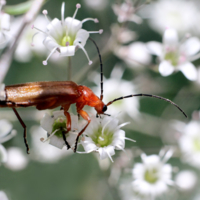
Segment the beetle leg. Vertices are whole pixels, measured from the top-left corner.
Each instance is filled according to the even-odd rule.
[[[86,120],[88,122],[85,127],[81,130],[76,138],[74,152],[76,152],[77,148],[78,141],[81,134],[85,131],[89,124],[90,124],[91,120],[88,114],[86,114],[88,113],[83,110],[78,110],[78,114],[80,114],[82,118]]]
[[[70,131],[71,129],[71,118],[69,113],[68,110],[70,106],[71,105],[67,105],[63,107],[60,107],[64,109],[64,114],[66,117],[67,121],[66,125],[67,131],[66,133]],[[67,149],[71,148],[69,144],[66,139],[65,133],[66,132],[62,131],[63,139],[64,140],[67,147]]]
[[[24,136],[23,134],[24,139],[25,147],[26,145],[27,154],[29,154],[29,148],[28,143],[26,139],[26,126],[24,122],[23,121],[15,108],[12,108],[19,121],[24,129]]]

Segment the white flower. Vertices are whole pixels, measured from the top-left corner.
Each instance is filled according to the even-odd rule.
[[[129,21],[132,21],[139,24],[142,23],[142,20],[139,16],[135,15],[136,9],[135,7],[134,9],[133,2],[130,0],[125,0],[125,2],[120,5],[114,4],[112,7],[114,12],[118,17],[118,21],[121,23]]]
[[[172,155],[173,152],[170,149],[164,156],[164,151],[161,151],[159,156],[157,155],[153,155],[147,156],[146,154],[142,154],[141,157],[143,163],[136,163],[132,171],[133,176],[134,180],[132,183],[132,186],[134,191],[142,196],[147,197],[150,199],[153,199],[158,196],[167,192],[169,188],[168,189],[168,185],[173,185],[172,176],[172,167],[170,164],[166,164],[166,163]]]
[[[46,49],[44,45],[40,42],[44,39],[44,35],[35,33],[35,34],[34,39],[34,43],[32,43],[33,41],[32,42],[33,31],[30,26],[27,26],[22,33],[16,49],[15,52],[14,56],[17,61],[22,62],[29,62],[35,54],[41,56],[43,55],[44,57],[46,54]],[[20,28],[20,26],[23,22],[23,17],[16,17],[11,24],[11,31],[10,31],[13,36],[13,38],[15,38],[19,28]],[[44,16],[42,15],[38,15],[34,22],[36,25],[39,24],[41,25],[39,26],[45,27],[46,25],[46,20]],[[36,36],[37,34],[37,37],[35,37]]]
[[[198,168],[200,168],[200,123],[196,121],[192,121],[186,125],[185,126],[183,130],[183,134],[182,135],[178,141],[179,146],[182,153],[182,157],[183,161],[188,163],[189,164]]]
[[[178,187],[179,190],[183,192],[187,192],[186,193],[194,189],[197,184],[197,180],[198,181],[196,173],[192,171],[188,170],[185,170],[180,172],[176,175],[175,180],[175,182]]]
[[[187,78],[192,81],[196,80],[197,78],[197,71],[195,67],[191,62],[199,57],[200,56],[196,53],[200,51],[200,41],[198,38],[194,37],[186,38],[183,42],[179,42],[177,32],[173,29],[166,29],[166,30],[163,37],[163,44],[162,44],[158,42],[149,42],[148,41],[147,46],[151,53],[156,55],[159,57],[160,61],[159,67],[159,71],[163,76],[167,76],[171,74],[175,71],[176,71],[180,70],[185,76]]]
[[[0,192],[0,200],[9,200],[5,192],[1,191]]]
[[[117,56],[118,56],[126,62],[131,67],[140,67],[143,65],[149,65],[151,61],[151,56],[145,44],[141,42],[134,42],[126,46],[122,46],[115,49],[115,52]]]
[[[7,152],[3,145],[1,145],[3,143],[9,140],[16,135],[16,131],[14,130],[12,130],[12,124],[8,121],[4,119],[2,119],[1,121],[0,119],[0,164],[3,163],[7,162]]]
[[[149,4],[149,6],[145,6],[142,13],[142,16],[150,18],[149,19],[149,23],[152,28],[162,34],[167,27],[169,27],[177,30],[180,34],[184,34],[188,32],[196,31],[198,28],[197,24],[199,23],[200,17],[199,9],[197,5],[196,5],[194,1],[180,0],[161,0],[154,3]]]
[[[28,159],[24,153],[20,148],[16,147],[12,147],[7,150],[7,156],[8,158],[6,163],[5,166],[11,170],[16,171],[22,170],[26,167],[28,163]]]
[[[6,2],[2,0],[0,2],[0,49],[4,48],[7,44],[10,38],[7,32],[8,31],[10,30],[10,15],[7,15],[9,14],[3,12],[2,10],[2,6],[5,5]]]
[[[103,30],[95,31],[87,31],[83,29],[82,28],[83,23],[87,21],[94,21],[96,24],[98,21],[97,19],[87,18],[81,21],[75,19],[78,9],[82,6],[79,4],[76,5],[76,10],[73,16],[74,17],[68,17],[64,19],[64,15],[65,3],[63,2],[61,10],[61,20],[54,18],[47,26],[47,31],[42,31],[37,28],[33,26],[33,28],[37,29],[39,31],[43,32],[46,36],[43,42],[46,48],[50,50],[51,52],[45,61],[43,61],[43,64],[46,65],[48,60],[55,51],[59,52],[60,56],[74,56],[75,52],[78,48],[81,48],[85,54],[89,62],[89,64],[92,64],[92,61],[90,60],[88,55],[84,47],[88,38],[89,38],[90,33],[98,33],[102,34]],[[44,9],[43,13],[47,18],[47,11],[45,10]]]
[[[16,131],[11,129],[13,128],[11,127],[13,127],[11,123],[8,121],[4,119],[3,119],[1,120],[0,121],[0,144],[5,142],[9,140],[15,136],[16,135]]]
[[[47,138],[47,132],[42,128],[38,126],[35,126],[30,129],[32,140],[32,145],[33,147],[31,151],[30,157],[34,160],[41,162],[48,163],[54,163],[58,161],[64,157],[71,155],[74,152],[70,151],[66,151],[65,147],[61,150],[51,145],[50,145],[46,142],[47,143],[42,143],[40,140],[41,137],[45,138],[46,136]]]
[[[83,134],[84,137],[82,137],[81,142],[86,153],[94,152],[98,152],[100,156],[100,159],[104,159],[108,157],[113,161],[111,155],[112,157],[115,153],[115,149],[118,150],[124,150],[125,144],[125,139],[134,141],[130,139],[125,137],[125,131],[119,129],[129,123],[124,123],[120,125],[117,124],[119,124],[119,120],[115,118],[107,116],[103,117],[101,115],[101,118],[91,117],[91,121],[89,125]]]
[[[116,66],[115,66],[111,74],[110,78],[106,80],[104,78],[103,88],[104,86],[104,96],[103,100],[104,102],[108,102],[116,98],[136,93],[135,85],[132,82],[121,79],[122,74],[123,76],[123,71],[120,67]],[[139,99],[137,98],[128,98],[120,101],[118,101],[109,106],[108,109],[107,113],[112,115],[116,115],[117,113],[122,112],[122,114],[126,113],[130,116],[134,118],[138,117],[139,111]],[[100,88],[98,87],[97,86],[94,90],[96,94],[100,94]],[[94,80],[95,81],[97,85],[99,80],[95,75]]]
[[[40,138],[42,139],[40,140],[44,142],[48,140],[50,144],[56,147],[61,149],[66,145],[62,134],[63,130],[66,131],[67,131],[66,126],[67,120],[63,110],[59,110],[61,111],[54,111],[51,115],[47,113],[45,115],[41,121],[41,126],[45,131],[46,129],[47,133],[48,136],[45,141],[44,138]],[[77,137],[78,125],[78,117],[72,114],[70,114],[71,118],[71,131],[70,131],[66,134],[66,139],[68,143],[71,147],[74,145],[76,137]]]

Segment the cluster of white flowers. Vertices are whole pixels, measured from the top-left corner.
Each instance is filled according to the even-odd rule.
[[[92,63],[84,47],[88,38],[91,33],[98,33],[100,34],[104,31],[101,29],[98,31],[87,31],[84,29],[82,29],[83,22],[84,23],[88,21],[93,21],[98,24],[98,19],[88,18],[85,19],[81,21],[76,19],[75,19],[78,9],[82,6],[79,4],[76,5],[76,9],[74,14],[73,17],[70,17],[64,18],[65,4],[66,3],[62,3],[61,14],[61,20],[54,18],[51,22],[50,20],[47,26],[47,31],[43,31],[39,29],[33,25],[32,28],[34,28],[39,31],[45,34],[45,38],[43,42],[46,48],[50,50],[51,51],[49,55],[45,61],[43,61],[43,64],[46,65],[48,60],[56,51],[59,52],[60,56],[74,56],[76,50],[80,48],[82,49],[86,56],[89,62],[89,65],[93,64]],[[43,13],[47,19],[48,20],[47,14],[48,14],[47,10],[44,10]]]
[[[124,150],[125,144],[125,139],[134,141],[125,137],[125,132],[120,128],[129,123],[124,123],[119,126],[119,120],[112,117],[106,116],[101,118],[91,117],[91,121],[89,125],[83,134],[83,136],[80,141],[80,144],[84,147],[85,152],[77,152],[80,153],[85,153],[98,152],[100,156],[100,159],[104,159],[108,157],[113,161],[111,157],[115,154],[115,150]],[[66,125],[67,121],[63,111],[53,111],[52,115],[46,114],[42,120],[41,125],[47,132],[48,136],[45,141],[43,137],[41,140],[43,142],[49,141],[49,144],[61,149],[66,145],[63,136],[62,131],[65,130],[66,140],[72,149],[73,148],[77,136],[80,129],[83,125],[79,128],[77,116],[70,114],[71,118],[71,131],[67,132],[66,129]]]

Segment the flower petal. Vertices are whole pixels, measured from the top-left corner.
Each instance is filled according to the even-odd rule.
[[[159,66],[159,72],[160,72],[162,76],[167,76],[173,73],[174,69],[174,68],[169,62],[164,60],[164,61],[161,62]]]
[[[51,21],[52,22],[48,24],[47,27],[49,33],[58,43],[62,41],[59,40],[61,40],[64,34],[64,30],[65,31],[62,25],[61,21],[56,18],[55,18]]]
[[[48,132],[49,133],[53,132],[52,131],[52,126],[54,119],[47,113],[46,112],[40,123],[42,128]]]
[[[158,42],[152,41],[153,42],[149,42],[145,45],[147,45],[147,49],[151,52],[150,53],[158,56],[162,56],[162,44]]]
[[[67,27],[67,33],[72,36],[76,35],[76,34],[78,31],[79,30],[82,28],[82,22],[78,20],[71,17],[67,17],[65,20],[65,24]]]
[[[63,139],[64,138],[59,137],[55,135],[53,135],[50,140],[49,144],[51,144],[51,145],[56,147],[60,149],[62,149],[65,144],[65,143]]]
[[[191,56],[196,54],[200,49],[200,41],[197,37],[193,37],[188,39],[180,46],[181,51],[188,56]]]
[[[98,151],[100,155],[100,159],[104,159],[111,156],[115,154],[114,147],[115,146],[109,146],[111,145],[104,147],[98,149]]]
[[[1,29],[8,30],[10,29],[10,15],[9,15],[5,13],[4,14],[0,14],[2,15],[1,18]]]
[[[77,43],[82,43],[80,44],[84,47],[88,38],[89,38],[89,34],[86,30],[82,29],[81,29],[77,32],[76,37],[76,38],[73,44],[76,46]]]
[[[52,50],[53,49],[56,47],[60,47],[59,46],[55,40],[53,39],[55,38],[53,38],[49,36],[45,38],[43,42],[43,43],[47,49],[49,49],[51,52]]]
[[[84,140],[81,140],[81,143],[85,151],[89,153],[93,151],[97,150],[97,147],[94,143],[90,137],[85,137]]]
[[[180,70],[185,76],[186,78],[192,81],[198,80],[197,79],[197,70],[196,68],[192,63],[188,62],[186,63],[185,63],[180,66],[179,65]]]
[[[178,44],[178,35],[176,31],[177,30],[171,29],[167,29],[164,33],[163,39],[163,43],[167,45],[172,45],[174,46]]]
[[[75,48],[77,48],[73,45],[73,46],[59,47],[60,52],[60,56],[74,56],[75,52]]]

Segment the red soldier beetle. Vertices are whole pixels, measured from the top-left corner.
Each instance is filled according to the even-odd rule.
[[[127,98],[138,96],[143,96],[157,98],[168,102],[175,106],[187,117],[184,111],[176,104],[170,100],[159,96],[148,94],[135,94],[117,98],[111,101],[106,104],[102,101],[103,99],[103,66],[99,49],[95,41],[90,38],[96,47],[98,52],[100,62],[101,76],[101,91],[100,98],[95,95],[90,88],[82,85],[78,85],[71,81],[58,81],[40,82],[36,82],[5,86],[5,100],[0,101],[0,107],[8,107],[12,108],[17,117],[21,124],[24,129],[24,142],[26,146],[27,153],[29,153],[29,147],[26,138],[26,126],[15,108],[20,107],[24,107],[35,106],[37,110],[53,109],[59,106],[64,110],[64,115],[66,116],[67,122],[66,124],[67,132],[71,130],[71,118],[68,110],[71,104],[76,104],[77,112],[80,116],[88,122],[82,130],[78,134],[75,143],[74,152],[76,152],[78,141],[81,134],[85,131],[89,124],[90,124],[91,120],[87,112],[82,109],[86,105],[94,107],[97,112],[97,117],[100,115],[109,115],[105,113],[108,106],[117,101]],[[63,139],[68,149],[71,148],[66,140],[65,133],[63,133]]]

